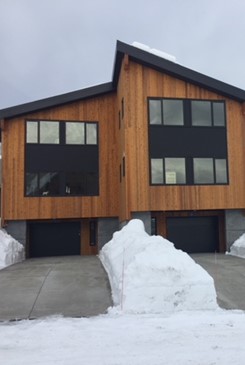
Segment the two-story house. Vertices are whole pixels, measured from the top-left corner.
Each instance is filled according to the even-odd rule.
[[[189,252],[224,252],[229,246],[245,229],[245,91],[186,68],[176,63],[136,47],[117,41],[112,81],[101,85],[5,109],[0,111],[3,168],[2,172],[1,209],[2,226],[26,246],[27,256],[32,257],[55,255],[96,254],[101,246],[111,238],[111,234],[131,218],[141,218],[149,234],[161,234],[174,242],[177,247]]]

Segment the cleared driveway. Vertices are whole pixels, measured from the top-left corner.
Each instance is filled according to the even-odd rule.
[[[6,268],[0,271],[0,321],[9,320],[35,318],[51,315],[61,314],[65,316],[78,317],[87,317],[104,313],[111,304],[111,292],[107,276],[99,260],[96,256],[69,256],[65,257],[55,257],[35,259],[30,259]]]
[[[227,309],[240,309],[245,310],[245,259],[223,254],[192,254],[191,257],[199,264],[213,277],[217,294],[217,300],[220,307]]]

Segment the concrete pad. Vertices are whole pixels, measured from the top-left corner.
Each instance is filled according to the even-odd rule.
[[[192,254],[191,257],[199,264],[213,277],[215,285],[217,296],[217,301],[220,307],[226,309],[238,309],[245,310],[245,259],[223,254]]]
[[[60,314],[66,316],[79,317],[83,316],[87,317],[105,313],[108,307],[112,305],[110,288],[107,276],[98,258],[94,256],[69,256],[65,257],[61,257],[34,259],[30,259],[12,266],[0,271],[0,320],[8,320],[34,318],[51,315]]]

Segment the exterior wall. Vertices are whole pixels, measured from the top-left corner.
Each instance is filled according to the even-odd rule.
[[[228,210],[225,212],[226,240],[227,246],[227,250],[229,250],[231,245],[233,244],[235,240],[239,238],[241,235],[245,233],[245,211],[243,210]]]
[[[26,221],[12,221],[8,223],[7,227],[5,227],[6,231],[19,242],[24,246],[26,246],[27,236],[27,230]]]
[[[151,235],[151,212],[133,212],[132,215],[132,219],[139,219],[143,222],[145,227],[145,231],[150,235]]]
[[[108,242],[112,239],[113,233],[119,230],[119,222],[118,218],[99,218],[98,221],[98,251]]]
[[[123,218],[128,219],[129,212],[136,211],[174,211],[240,209],[245,207],[245,191],[244,187],[245,175],[244,133],[245,123],[241,104],[199,87],[171,77],[130,61],[129,65],[120,72],[127,73],[127,88],[128,98],[124,101],[129,103],[126,107],[127,116],[124,128],[125,139],[126,175],[126,190],[125,194],[128,205]],[[148,114],[147,97],[161,97],[218,100],[226,100],[228,158],[229,176],[229,185],[169,186],[150,186],[149,177],[148,121]]]
[[[115,108],[115,102],[116,98],[114,94],[109,94],[104,96],[99,97],[58,107],[28,115],[22,118],[17,118],[6,121],[2,134],[3,174],[3,188],[2,217],[5,222],[12,220],[41,219],[64,219],[81,218],[104,217],[114,217],[118,215],[119,197],[118,148],[118,124],[116,123]],[[99,178],[100,196],[72,197],[25,197],[24,192],[25,170],[25,120],[36,120],[85,121],[98,121],[99,125]]]

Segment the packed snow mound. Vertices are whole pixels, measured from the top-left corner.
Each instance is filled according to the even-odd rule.
[[[159,313],[167,311],[182,310],[192,310],[217,309],[216,294],[213,280],[209,274],[191,259],[189,255],[180,250],[177,250],[172,243],[160,236],[149,236],[145,231],[143,221],[135,219],[129,222],[122,230],[114,233],[112,240],[105,245],[100,252],[99,256],[108,274],[111,286],[114,305],[125,312],[132,313]]]
[[[242,235],[235,241],[234,242],[230,248],[230,252],[228,254],[235,256],[236,256],[240,257],[245,258],[245,233]]]
[[[0,230],[0,269],[18,262],[22,261],[24,258],[24,248],[22,244],[21,244],[16,240],[8,234],[4,230]]]

